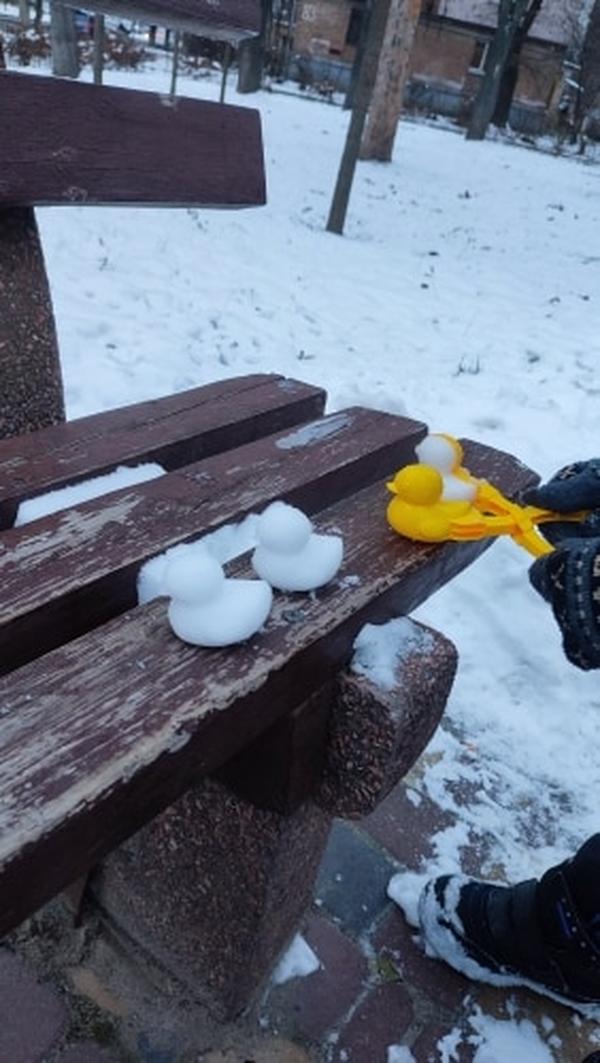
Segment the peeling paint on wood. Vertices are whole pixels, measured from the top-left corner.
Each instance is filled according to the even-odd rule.
[[[210,458],[144,484],[123,489],[5,533],[0,540],[0,579],[3,589],[0,605],[0,673],[12,669],[97,625],[136,603],[136,576],[141,564],[169,547],[240,519],[250,512],[260,512],[271,501],[282,497],[311,513],[368,484],[386,479],[391,471],[414,458],[414,447],[425,433],[424,425],[402,418],[359,408],[345,412],[343,428],[337,414],[322,420],[324,428],[319,446],[280,449],[277,435]],[[336,425],[336,432],[325,431],[330,420]]]
[[[11,527],[19,503],[24,499],[110,471],[121,463],[131,465],[155,460],[169,470],[299,424],[323,413],[326,396],[324,391],[292,379],[257,374],[214,383],[162,399],[145,402],[75,420],[28,437],[0,441],[0,527]]]

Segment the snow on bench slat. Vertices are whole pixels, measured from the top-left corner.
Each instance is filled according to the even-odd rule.
[[[254,374],[215,383],[55,425],[28,435],[0,440],[0,527],[12,527],[19,502],[79,481],[103,475],[119,466],[156,462],[169,471],[271,434],[284,431],[322,414],[325,402],[325,391],[290,378],[264,374]]]
[[[156,463],[145,463],[134,467],[120,466],[111,472],[102,476],[96,477],[37,496],[20,504],[15,521],[15,527],[17,527],[84,502],[101,497],[116,490],[149,481],[165,474],[166,470]]]

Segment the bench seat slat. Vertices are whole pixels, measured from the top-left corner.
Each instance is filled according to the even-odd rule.
[[[260,114],[254,109],[138,91],[0,71],[0,125],[2,129],[2,165],[0,169],[0,206],[115,205],[209,207],[247,207],[264,205],[266,198]]]
[[[0,934],[8,930],[177,797],[206,772],[213,771],[282,715],[301,702],[347,662],[354,637],[363,623],[410,611],[484,550],[489,542],[432,546],[403,541],[385,526],[381,485],[374,485],[322,512],[320,524],[343,531],[347,553],[341,578],[314,598],[278,595],[265,632],[245,645],[219,651],[203,651],[182,644],[169,632],[163,600],[147,604],[0,680],[0,886],[3,899]],[[468,451],[469,466],[511,494],[533,479],[520,463],[479,446]]]
[[[136,605],[136,578],[140,564],[171,546],[263,509],[272,500],[283,497],[311,513],[368,484],[384,480],[394,469],[414,459],[414,447],[427,431],[421,423],[388,414],[357,408],[252,443],[132,488],[125,488],[23,527],[5,531],[0,540],[0,579],[3,589],[0,604],[0,672],[6,672]]]
[[[42,493],[107,472],[119,465],[154,461],[171,470],[317,417],[323,412],[326,396],[322,389],[276,375],[253,375],[207,385],[162,399],[152,400],[75,420],[23,436],[0,441],[0,527],[11,527],[19,503]]]

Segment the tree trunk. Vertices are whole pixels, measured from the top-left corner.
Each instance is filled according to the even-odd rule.
[[[376,80],[360,150],[360,158],[391,161],[396,130],[401,113],[411,51],[421,8],[421,0],[392,0]]]
[[[34,24],[38,34],[41,30],[42,21],[43,15],[43,0],[35,0],[35,7]]]
[[[480,140],[484,138],[496,106],[503,72],[512,51],[517,28],[516,18],[505,13],[508,5],[504,1],[499,10],[499,23],[489,48],[484,74],[478,94],[474,102],[466,134],[467,139]]]
[[[75,17],[75,11],[53,0],[51,8],[51,36],[52,58],[52,71],[55,76],[77,78],[79,74],[79,63]]]
[[[474,102],[466,134],[467,139],[476,140],[483,139],[496,109],[504,73],[512,58],[516,54],[518,64],[518,56],[528,30],[541,6],[542,0],[500,0],[498,15],[498,25],[488,51],[484,74],[479,92]]]
[[[509,121],[510,113],[518,78],[519,70],[519,56],[513,51],[504,70],[500,83],[496,105],[491,120],[494,125],[502,128],[506,127]]]
[[[579,91],[577,95],[573,124],[574,128],[574,140],[583,133],[586,119],[590,111],[599,105],[600,101],[600,0],[595,0],[589,18],[581,53],[581,65],[579,75]]]
[[[29,26],[29,0],[19,0],[19,20],[21,27],[26,28]]]
[[[542,0],[529,0],[529,6],[523,18],[514,42],[513,47],[502,76],[496,106],[492,118],[492,123],[499,127],[504,127],[509,123],[510,112],[518,80],[521,52],[532,25],[541,7]]]
[[[374,0],[374,5],[369,22],[368,34],[355,92],[355,103],[351,114],[345,146],[341,161],[327,224],[327,231],[340,235],[342,234],[365,122],[374,87],[390,9],[392,0]]]

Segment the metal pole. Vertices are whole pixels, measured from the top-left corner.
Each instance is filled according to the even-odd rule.
[[[225,95],[227,78],[231,62],[232,52],[232,47],[230,43],[226,41],[225,45],[221,84],[220,91],[219,102],[223,103],[225,99]]]
[[[104,40],[105,22],[104,15],[95,13],[93,25],[93,83],[101,86],[103,78],[103,60]]]
[[[374,6],[370,17],[365,48],[359,72],[354,95],[354,103],[349,123],[348,130],[326,228],[328,232],[342,235],[357,161],[359,156],[361,140],[374,87],[392,0],[374,0]]]
[[[173,57],[170,95],[174,98],[176,91],[177,77],[181,35],[179,30],[176,30],[174,36]]]

